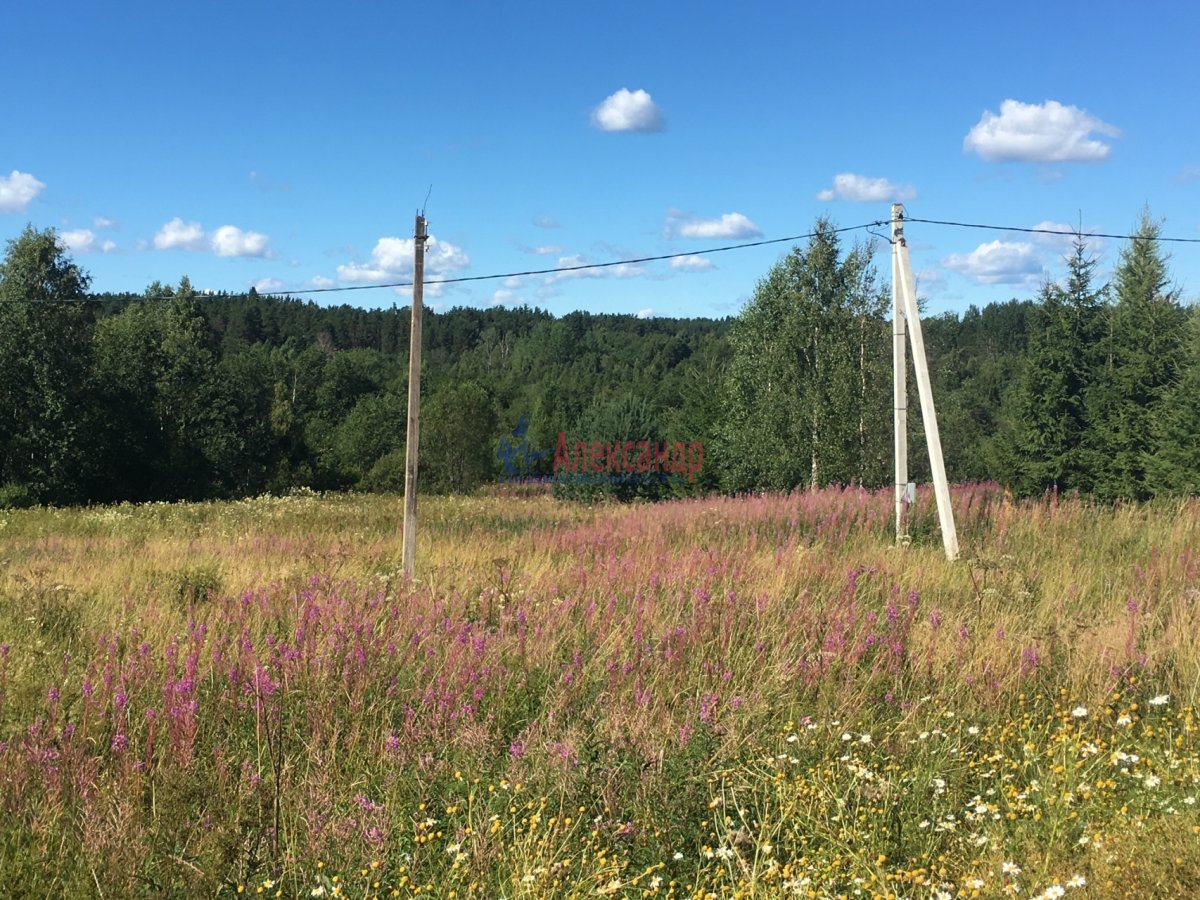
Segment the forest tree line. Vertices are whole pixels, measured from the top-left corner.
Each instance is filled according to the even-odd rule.
[[[10,242],[0,268],[0,506],[235,497],[294,489],[402,491],[410,309],[327,306],[285,297],[196,293],[185,276],[177,285],[152,284],[141,294],[96,294],[53,230],[28,229]],[[427,311],[423,330],[421,490],[465,493],[498,479],[549,476],[558,439],[703,444],[704,464],[697,477],[593,483],[585,492],[630,497],[720,491],[787,490],[829,484],[887,485],[892,481],[890,288],[879,279],[868,246],[843,247],[830,221],[820,220],[807,244],[796,247],[769,270],[738,317],[729,320],[649,318],[579,312],[559,317],[528,307]],[[1086,241],[1076,239],[1064,283],[1045,283],[1036,300],[1010,300],[922,319],[948,473],[952,481],[998,480],[1020,495],[1072,490],[1104,500],[1200,492],[1200,319],[1173,288],[1157,224],[1146,213],[1121,253],[1109,284],[1100,284]],[[920,415],[909,415],[912,475],[926,479]]]

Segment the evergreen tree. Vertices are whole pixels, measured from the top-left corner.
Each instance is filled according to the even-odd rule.
[[[1104,354],[1091,408],[1094,427],[1090,435],[1088,457],[1094,469],[1096,495],[1107,498],[1146,498],[1151,492],[1146,477],[1147,460],[1153,452],[1151,426],[1155,410],[1178,375],[1186,316],[1178,301],[1177,291],[1170,290],[1166,260],[1158,241],[1160,226],[1144,211],[1131,242],[1123,250],[1114,277],[1115,305],[1110,308],[1108,328],[1103,342]]]
[[[1102,323],[1102,306],[1107,287],[1094,288],[1092,281],[1097,261],[1087,253],[1086,242],[1077,237],[1072,255],[1067,258],[1068,278],[1065,287],[1048,282],[1039,293],[1039,304],[1031,314],[1027,359],[1010,405],[1015,419],[1011,457],[1017,464],[1012,479],[1014,489],[1025,496],[1051,489],[1088,492],[1093,486],[1084,444],[1089,432],[1088,395],[1095,377],[1097,362],[1097,339]]]
[[[1180,377],[1163,395],[1151,423],[1151,431],[1153,451],[1146,459],[1146,484],[1149,492],[1182,495],[1200,493],[1200,314],[1194,312],[1187,326],[1188,338],[1184,354],[1181,359]]]

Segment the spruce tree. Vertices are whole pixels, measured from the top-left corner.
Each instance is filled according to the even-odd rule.
[[[1200,314],[1193,313],[1187,329],[1189,335],[1185,352],[1181,360],[1180,377],[1163,395],[1151,423],[1152,451],[1146,459],[1146,483],[1149,490],[1156,493],[1187,495],[1200,493]]]
[[[1020,494],[1029,495],[1051,490],[1089,492],[1093,486],[1084,444],[1090,425],[1086,399],[1094,380],[1097,363],[1097,342],[1106,287],[1095,288],[1092,283],[1097,260],[1087,252],[1086,242],[1079,236],[1067,261],[1068,277],[1065,286],[1047,282],[1040,291],[1039,304],[1031,315],[1028,356],[1011,403],[1015,421],[1012,450],[1016,465],[1012,486]]]
[[[1115,304],[1110,308],[1107,332],[1104,339],[1104,358],[1090,406],[1093,424],[1088,443],[1088,457],[1096,470],[1095,494],[1106,499],[1148,497],[1152,492],[1146,476],[1147,461],[1154,451],[1151,426],[1158,406],[1178,375],[1186,316],[1178,300],[1178,291],[1169,288],[1169,273],[1159,242],[1160,227],[1145,211],[1129,244],[1123,249],[1114,277]]]

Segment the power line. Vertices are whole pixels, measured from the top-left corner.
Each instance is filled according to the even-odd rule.
[[[729,245],[706,249],[596,263],[588,263],[544,269],[430,280],[424,280],[424,285],[442,285],[561,273],[608,268],[710,254],[802,240],[816,236],[814,231],[805,234]],[[302,294],[323,293],[403,287],[412,287],[412,281],[361,285],[339,286],[292,291],[288,293]],[[880,226],[887,223],[876,221],[858,225],[832,229],[832,233],[843,233]]]
[[[1086,232],[1078,230],[1061,230],[1042,228],[1030,228],[1011,226],[1006,226],[906,217],[902,220],[906,223],[917,223],[975,229],[1064,236],[1083,238],[1101,238],[1119,240],[1145,240],[1144,236],[1127,234],[1111,234],[1099,232]],[[1200,238],[1167,237],[1159,236],[1154,240],[1165,243],[1200,243]]]
[[[423,279],[424,285],[444,285],[594,270],[712,254],[803,240],[814,237],[818,232],[808,232],[803,234],[721,246],[705,249],[595,263],[586,263],[542,269],[440,279]],[[1087,238],[1100,238],[1118,240],[1142,240],[1142,235],[1118,234],[997,225],[911,217],[905,217],[904,222],[973,229]],[[397,281],[358,285],[346,285],[281,291],[276,294],[284,296],[334,293],[407,287],[413,287],[413,281]],[[890,225],[890,220],[876,220],[862,224],[831,229],[831,233],[838,234],[866,230],[874,236],[890,242],[890,238],[869,229]],[[1167,237],[1157,236],[1154,240],[1165,243],[1200,243],[1200,238]],[[93,303],[114,302],[110,298],[88,297],[74,300],[56,301],[63,303]],[[6,300],[0,303],[29,303],[38,301]],[[228,296],[243,296],[246,292],[228,292]]]

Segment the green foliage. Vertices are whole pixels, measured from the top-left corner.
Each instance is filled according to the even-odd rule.
[[[468,380],[459,383],[447,384],[436,391],[422,411],[419,460],[421,489],[435,493],[469,493],[482,484],[493,479],[496,470],[495,443],[497,419],[488,391],[478,383]]]
[[[1166,261],[1158,241],[1160,227],[1145,211],[1135,231],[1136,236],[1123,251],[1113,279],[1116,302],[1109,312],[1108,332],[1102,344],[1105,357],[1097,373],[1093,407],[1094,429],[1089,443],[1092,451],[1089,458],[1097,495],[1106,498],[1145,499],[1153,493],[1146,474],[1153,447],[1153,423],[1165,396],[1179,375],[1186,315],[1178,301],[1178,292],[1170,289]]]
[[[197,296],[186,277],[176,287],[154,282],[140,295],[87,295],[88,277],[67,255],[54,232],[27,229],[10,244],[0,271],[0,506],[243,496],[296,488],[402,490],[409,310],[336,307],[258,294]],[[559,433],[580,441],[582,428],[609,442],[623,429],[633,438],[704,446],[704,464],[694,480],[668,488],[643,482],[591,487],[580,495],[632,497],[891,481],[891,369],[885,297],[864,247],[844,251],[830,222],[821,220],[812,239],[772,266],[738,320],[650,319],[579,312],[556,318],[535,308],[428,311],[424,331],[422,491],[468,491],[503,474],[495,453],[520,425],[521,474],[550,476]],[[1114,276],[1114,292],[1094,284],[1095,264],[1080,241],[1069,258],[1066,283],[1045,285],[1037,302],[1015,300],[926,318],[924,325],[948,473],[952,481],[1004,480],[1019,494],[1076,490],[1105,499],[1197,491],[1197,353],[1183,337],[1186,314],[1172,290],[1155,223],[1145,215]],[[924,452],[910,455],[911,478],[929,479]],[[910,447],[923,446],[921,417],[910,414]]]
[[[554,492],[557,497],[589,501],[607,499],[630,501],[634,499],[659,499],[682,487],[674,484],[686,476],[672,478],[673,473],[624,471],[625,454],[623,449],[622,471],[608,471],[606,456],[602,473],[595,471],[596,462],[586,465],[575,453],[575,444],[582,442],[590,446],[596,441],[605,444],[647,441],[652,453],[662,441],[662,431],[649,405],[645,400],[628,395],[599,398],[583,412],[573,429],[564,433],[564,449],[572,456],[574,471],[560,465],[555,473]],[[626,457],[636,469],[636,451]]]
[[[1091,281],[1097,261],[1088,255],[1085,241],[1077,238],[1072,255],[1067,258],[1069,276],[1066,288],[1052,283],[1044,284],[1030,323],[1029,351],[1012,403],[1018,425],[1012,439],[1018,467],[1014,486],[1019,493],[1029,495],[1051,489],[1089,491],[1094,483],[1084,447],[1091,425],[1088,412],[1088,392],[1092,389],[1099,361],[1097,341],[1101,332],[1105,287],[1095,288]]]
[[[10,241],[4,262],[0,262],[0,485],[9,485],[8,496],[19,502],[73,501],[86,497],[89,465],[89,420],[96,411],[89,381],[88,323],[86,309],[77,302],[85,297],[89,278],[69,259],[53,228],[39,232],[28,226],[19,237]]]
[[[882,484],[886,479],[886,439],[876,424],[884,420],[890,395],[884,293],[877,284],[868,248],[859,245],[843,258],[837,234],[829,220],[820,219],[805,250],[797,248],[770,270],[737,322],[731,336],[732,354],[725,389],[725,422],[719,440],[727,488],[738,491],[756,489],[789,490],[801,485],[813,487],[834,483]]]

